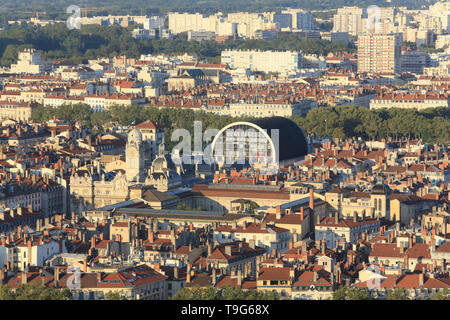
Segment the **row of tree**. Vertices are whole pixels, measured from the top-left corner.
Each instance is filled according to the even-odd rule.
[[[149,40],[145,39],[134,39],[131,35],[130,31],[133,27],[125,28],[117,26],[84,25],[79,29],[68,29],[65,24],[55,24],[41,27],[33,27],[17,26],[0,31],[0,48],[1,64],[6,67],[17,61],[17,53],[25,48],[33,48],[41,50],[44,58],[50,60],[67,60],[76,63],[87,63],[87,60],[102,57],[113,57],[119,55],[124,55],[137,58],[142,54],[153,53],[173,53],[194,52],[202,58],[213,60],[217,62],[220,58],[221,51],[225,49],[297,50],[305,53],[326,54],[330,52],[354,50],[353,46],[342,42],[334,43],[325,40],[300,38],[296,35],[290,34],[282,34],[274,41],[258,40],[232,40],[221,43],[213,41],[187,41],[186,35],[181,35],[175,39],[170,40],[166,39]]]
[[[350,288],[345,286],[341,286],[341,287],[334,291],[332,296],[332,300],[371,300],[373,299],[369,292],[366,288]],[[386,300],[410,300],[408,292],[405,288],[394,288],[396,289],[386,290]],[[439,291],[432,296],[430,300],[450,300],[450,289],[444,289]]]
[[[48,287],[36,282],[32,282],[34,283],[23,284],[14,290],[9,286],[5,284],[0,284],[0,300],[67,300],[71,299],[72,295],[71,291],[67,288],[61,289],[57,289]],[[123,294],[123,292],[115,291],[110,291],[105,294],[105,300],[128,300]]]
[[[85,104],[78,104],[76,105],[62,105],[57,107],[53,107],[40,105],[34,110],[32,119],[36,122],[41,122],[49,120],[54,116],[58,119],[66,121],[76,121],[91,128],[94,134],[108,130],[115,126],[126,126],[148,120],[156,122],[165,128],[165,142],[169,151],[178,142],[172,142],[170,138],[174,130],[178,128],[186,129],[190,132],[192,140],[194,137],[194,121],[200,121],[202,124],[202,129],[215,128],[220,129],[229,124],[242,118],[235,118],[228,116],[219,116],[213,113],[199,112],[195,112],[191,109],[185,109],[173,107],[166,108],[148,107],[142,107],[137,105],[127,106],[114,105],[108,111],[102,112],[93,112],[91,108]]]
[[[0,285],[0,300],[69,300],[72,296],[69,289],[55,289],[47,287],[37,283],[30,283],[28,284],[22,284],[15,290],[8,286],[4,284]]]
[[[308,135],[323,136],[330,136],[334,138],[341,138],[360,137],[368,139],[381,139],[391,137],[421,138],[428,143],[448,143],[450,139],[450,108],[431,108],[422,110],[393,108],[376,110],[355,106],[340,106],[338,107],[324,107],[311,110],[305,117],[293,116],[292,120],[299,124]],[[166,127],[166,135],[169,148],[171,143],[169,140],[174,129],[179,128],[187,129],[193,138],[194,121],[201,121],[203,129],[214,128],[220,129],[233,122],[250,119],[246,117],[221,116],[201,111],[195,112],[191,109],[186,109],[174,107],[165,108],[133,106],[113,106],[106,112],[94,112],[86,103],[77,105],[62,105],[58,107],[38,106],[33,113],[33,120],[39,122],[46,121],[55,116],[59,119],[67,121],[78,121],[98,132],[115,125],[126,126],[144,121],[149,119]]]
[[[309,112],[306,117],[294,116],[293,120],[297,122],[308,134],[319,136],[331,136],[335,138],[339,138],[360,137],[374,139],[381,139],[391,137],[395,138],[397,137],[422,138],[425,142],[432,143],[448,143],[450,140],[450,108],[428,108],[423,110],[391,108],[387,109],[371,110],[365,107],[353,106],[339,106],[337,107],[327,107],[314,109]]]
[[[232,288],[231,286],[226,286],[223,288],[207,287],[203,288],[199,287],[189,288],[183,288],[178,291],[172,298],[172,300],[277,300],[278,298],[277,294],[273,292],[266,291],[248,290],[244,290],[236,288]]]

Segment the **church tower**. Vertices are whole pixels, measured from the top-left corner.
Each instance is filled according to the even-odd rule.
[[[127,181],[132,182],[142,182],[144,171],[144,149],[142,141],[142,134],[139,129],[134,129],[128,133],[128,139],[126,147],[126,175]]]

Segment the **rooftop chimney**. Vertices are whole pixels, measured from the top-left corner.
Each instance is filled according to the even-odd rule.
[[[424,274],[422,271],[419,275],[419,288],[422,288],[424,284]]]
[[[242,285],[242,271],[240,268],[237,272],[237,283],[238,287],[241,287]]]
[[[314,210],[314,190],[312,187],[310,190],[309,205],[310,209],[313,210]]]
[[[54,268],[54,282],[56,288],[58,286],[59,278],[59,269],[56,265]]]
[[[27,284],[28,271],[26,267],[25,269],[22,273],[21,284],[23,285]]]

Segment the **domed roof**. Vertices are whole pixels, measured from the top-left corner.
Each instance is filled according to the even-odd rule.
[[[132,129],[128,134],[128,142],[134,142],[139,144],[142,143],[142,135],[141,131],[137,129]]]
[[[163,156],[158,156],[153,160],[152,165],[154,171],[159,171],[164,169],[167,168],[167,159]]]
[[[391,193],[391,190],[388,185],[380,183],[377,183],[372,189],[372,194],[387,194]]]
[[[275,117],[270,117],[251,120],[248,121],[258,126],[263,129],[265,129],[269,136],[273,139],[271,130],[279,129],[279,160],[281,161],[289,159],[292,159],[304,156],[308,154],[308,143],[304,131],[293,121],[285,117],[273,116]]]

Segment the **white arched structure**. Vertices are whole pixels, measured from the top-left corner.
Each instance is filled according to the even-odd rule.
[[[244,156],[248,161],[249,163],[256,164],[274,165],[278,166],[278,159],[279,141],[274,141],[269,135],[266,130],[251,122],[239,121],[228,125],[221,129],[215,136],[211,145],[211,156],[221,168],[224,164],[231,165],[243,155],[238,153],[244,151]],[[252,146],[257,148],[256,161],[250,159],[250,140],[254,132],[257,143],[257,145]],[[232,153],[228,149],[230,140],[227,140],[227,133],[231,133],[231,129],[234,134],[233,143],[233,148]],[[267,156],[260,157],[259,151],[261,146],[267,146],[263,153]],[[224,163],[228,156],[228,160],[232,158],[232,163]],[[244,141],[235,140],[236,138],[244,139]],[[236,136],[241,134],[241,138]],[[265,140],[264,142],[260,140]],[[239,134],[235,133],[240,132]]]

